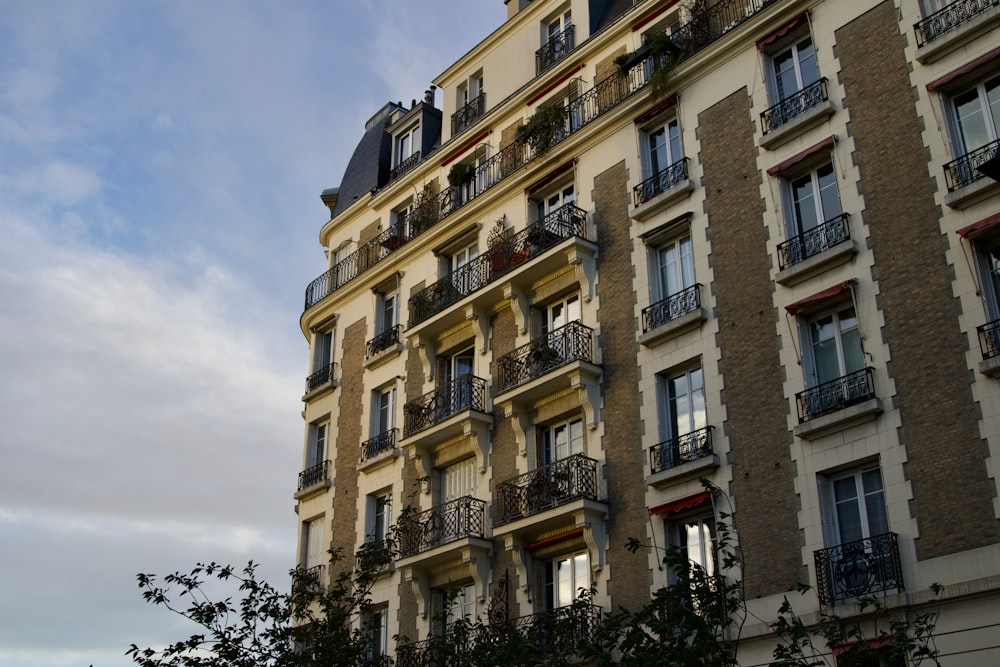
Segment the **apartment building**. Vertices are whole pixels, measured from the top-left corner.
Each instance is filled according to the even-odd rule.
[[[300,566],[322,570],[330,544],[387,565],[374,590],[373,652],[409,665],[441,624],[465,614],[523,627],[538,613],[571,604],[580,587],[595,589],[594,611],[638,607],[670,579],[653,547],[633,554],[624,547],[632,536],[654,546],[676,545],[710,569],[719,512],[731,512],[744,562],[740,573],[751,616],[741,630],[741,664],[767,664],[774,641],[767,626],[786,593],[806,621],[823,609],[852,618],[859,594],[880,595],[897,618],[929,608],[932,583],[942,584],[937,643],[948,665],[1000,664],[1000,503],[997,493],[1000,429],[1000,192],[995,170],[1000,126],[1000,9],[995,0],[508,0],[508,20],[436,78],[420,100],[387,104],[367,121],[340,185],[321,194],[331,218],[319,231],[328,266],[307,289],[301,327],[313,350],[304,398],[306,430],[296,509],[301,528]],[[448,591],[459,591],[458,604],[441,614]],[[813,587],[804,597],[793,592],[800,581]]]

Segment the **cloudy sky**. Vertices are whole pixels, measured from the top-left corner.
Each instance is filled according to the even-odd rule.
[[[299,399],[308,364],[307,345],[297,327],[305,285],[325,268],[317,235],[326,213],[317,194],[338,183],[366,119],[387,101],[420,98],[433,77],[504,21],[504,0],[0,0],[0,666],[125,665],[128,644],[154,645],[183,637],[184,631],[166,611],[143,603],[134,574],[188,569],[198,561],[259,562],[268,578],[282,582],[295,554],[294,490],[303,434]]]

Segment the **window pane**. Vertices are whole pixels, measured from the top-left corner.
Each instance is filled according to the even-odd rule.
[[[818,218],[813,179],[811,174],[791,182],[793,210],[798,233],[804,232],[814,228],[821,222]]]
[[[860,539],[864,537],[862,525],[855,478],[851,476],[834,481],[833,486],[836,518],[840,543],[844,543]]]
[[[965,152],[971,151],[989,142],[990,136],[988,131],[978,88],[976,88],[954,98],[957,119]]]
[[[815,366],[817,383],[822,383],[841,377],[840,367],[832,315],[810,323],[812,341],[813,359]]]
[[[803,88],[819,80],[819,74],[816,62],[815,54],[811,39],[807,38],[797,45],[797,52],[799,63],[799,67],[801,78],[801,87]]]
[[[668,158],[671,165],[682,158],[682,154],[680,146],[680,136],[679,125],[677,121],[673,120],[668,124],[669,144]]]
[[[665,128],[661,128],[648,135],[650,170],[650,176],[654,175],[658,173],[669,165],[667,151]]]
[[[835,172],[834,172],[832,164],[822,167],[816,171],[820,194],[820,201],[823,221],[829,220],[840,215],[842,211],[840,205]]]
[[[889,532],[887,516],[884,499],[882,480],[878,469],[862,472],[862,482],[865,494],[865,501],[869,533],[869,536],[879,535]]]

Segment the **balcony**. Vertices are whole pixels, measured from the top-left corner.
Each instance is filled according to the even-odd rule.
[[[497,484],[495,494],[494,517],[495,525],[499,526],[546,511],[578,499],[596,500],[598,494],[597,461],[577,453],[510,480]]]
[[[411,297],[409,301],[410,328],[440,313],[468,296],[518,269],[562,241],[575,236],[583,238],[586,234],[586,212],[574,205],[568,204],[547,215],[542,221],[533,224],[509,238],[491,239],[490,248],[486,253]]]
[[[675,482],[702,474],[707,470],[718,466],[719,462],[713,451],[713,427],[709,426],[660,443],[651,447],[649,451],[650,457],[651,475],[648,482],[651,486],[661,487],[667,482]]]
[[[917,58],[922,62],[929,62],[935,54],[930,54],[932,41],[944,41],[946,37],[960,32],[960,28],[970,26],[974,22],[978,23],[977,18],[984,17],[994,8],[1000,5],[1000,0],[957,0],[913,25],[914,29],[918,51]]]
[[[631,215],[635,219],[643,220],[676,201],[693,190],[693,184],[690,179],[688,170],[689,164],[689,158],[682,158],[648,178],[633,188],[633,197],[634,209]]]
[[[390,170],[390,182],[394,181],[413,169],[420,163],[421,157],[420,151],[416,151],[393,168]]]
[[[857,252],[857,247],[851,239],[850,234],[849,214],[843,214],[824,222],[816,227],[793,237],[777,246],[779,271],[775,278],[779,284],[787,286],[795,285],[836,265],[848,262]]]
[[[812,127],[834,112],[835,108],[829,99],[826,78],[820,78],[818,81],[783,99],[777,104],[762,112],[760,117],[762,136],[760,143],[762,147],[772,149]]]
[[[796,435],[805,438],[822,435],[834,429],[841,429],[858,422],[873,419],[881,410],[881,404],[875,394],[872,368],[865,368],[834,380],[823,383],[795,395],[800,424],[793,429]]]
[[[402,340],[402,325],[398,324],[385,330],[366,342],[365,367],[370,368],[378,365],[397,355],[404,348]]]
[[[359,468],[366,472],[391,459],[397,454],[396,444],[398,439],[398,429],[393,428],[375,436],[362,443],[360,447],[361,451]]]
[[[496,359],[496,376],[494,394],[498,395],[511,390],[574,361],[593,363],[593,329],[582,325],[578,320],[567,324],[526,345]]]
[[[389,540],[373,540],[363,544],[356,554],[356,558],[357,568],[361,570],[379,570],[393,563],[392,548]]]
[[[993,376],[1000,376],[1000,318],[977,327],[977,332],[983,361],[979,363],[979,369],[984,375]]]
[[[328,388],[334,388],[340,384],[335,378],[337,365],[334,361],[317,370],[307,377],[305,383],[305,396],[310,398],[312,394]]]
[[[535,70],[536,76],[547,70],[566,57],[575,47],[575,26],[569,24],[563,31],[552,36],[547,43],[535,52]]]
[[[485,114],[486,108],[485,90],[478,95],[453,114],[451,120],[452,124],[451,135],[453,137],[472,125],[481,117]]]
[[[996,140],[976,149],[950,162],[944,166],[944,171],[948,194],[945,198],[945,203],[954,208],[964,208],[993,192],[997,184],[979,171],[978,167],[996,157],[1000,148],[1000,140]]]
[[[896,533],[886,533],[881,535],[854,541],[814,552],[817,582],[817,591],[821,604],[831,605],[874,594],[904,589]]]
[[[485,501],[469,496],[464,496],[400,521],[396,534],[400,559],[410,557],[465,538],[485,539]]]
[[[459,414],[471,410],[486,413],[486,380],[469,374],[465,374],[446,384],[404,405],[404,438],[409,438],[420,432],[442,423]]]
[[[640,343],[647,346],[653,346],[684,331],[694,328],[706,319],[706,315],[701,306],[700,293],[702,286],[697,283],[647,307],[642,310],[642,334],[639,338]]]
[[[322,564],[306,568],[301,566],[295,569],[292,574],[293,580],[292,584],[293,588],[293,592],[297,593],[301,592],[306,593],[321,594],[326,591],[326,565]]]
[[[294,497],[300,499],[315,492],[333,486],[329,474],[331,463],[329,459],[305,469],[299,473],[297,491]]]

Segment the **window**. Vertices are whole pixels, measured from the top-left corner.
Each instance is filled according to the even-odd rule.
[[[393,166],[397,167],[403,163],[409,158],[415,155],[419,156],[421,146],[420,143],[420,127],[418,123],[409,127],[395,136]]]
[[[329,422],[310,424],[309,428],[307,448],[306,465],[307,469],[324,463],[327,455],[327,439],[329,431]]]
[[[440,590],[436,591],[437,604],[440,611],[439,615],[442,625],[442,630],[446,631],[457,623],[474,621],[476,617],[476,597],[474,584],[470,583],[446,590]]]
[[[835,170],[832,163],[826,163],[802,175],[784,179],[787,236],[789,241],[781,245],[779,250],[781,268],[796,264],[847,240],[849,235],[846,218],[842,214]]]
[[[378,307],[376,315],[376,332],[380,334],[392,329],[398,324],[399,300],[398,291],[394,290],[387,292],[377,294]]]
[[[542,23],[542,46],[536,53],[536,75],[552,66],[569,54],[574,47],[574,28],[572,22],[571,11],[567,9]]]
[[[691,240],[689,236],[685,236],[661,246],[655,249],[656,275],[654,283],[659,301],[677,294],[695,285],[693,253]]]
[[[550,332],[571,322],[580,320],[581,316],[580,302],[579,295],[574,294],[558,301],[547,305],[543,311],[541,327],[541,332],[543,337]]]
[[[367,640],[367,658],[373,661],[388,654],[388,609],[382,608],[369,611],[363,619],[363,627]]]
[[[365,543],[381,543],[387,538],[391,527],[391,495],[388,491],[376,494],[370,494],[367,498],[367,508],[368,512]]]
[[[473,406],[473,384],[472,379],[474,372],[474,354],[472,348],[468,348],[452,355],[445,360],[444,366],[443,387],[447,391],[446,402],[450,415]]]
[[[957,159],[945,167],[949,191],[953,191],[983,178],[977,167],[996,155],[1000,131],[1000,76],[992,76],[952,96],[949,104],[951,129]]]
[[[570,184],[549,195],[534,201],[536,210],[537,220],[542,221],[549,215],[557,211],[562,207],[566,205],[575,203],[575,188],[573,184]]]
[[[463,497],[476,495],[476,489],[477,475],[475,458],[469,458],[441,469],[439,473],[440,479],[440,502],[443,504]]]
[[[584,453],[583,419],[578,418],[547,427],[542,432],[542,451],[544,464],[548,464],[578,454]]]
[[[873,467],[831,478],[829,482],[832,511],[833,533],[837,544],[844,544],[887,533],[889,529],[884,497],[883,485],[879,468]]]
[[[474,262],[478,256],[478,243],[473,243],[451,254],[448,260],[448,271],[451,278],[451,282],[455,289],[462,295],[467,295],[473,290],[477,283],[476,278],[473,274]]]
[[[669,543],[677,547],[692,565],[702,569],[707,576],[715,576],[715,559],[716,533],[714,519],[709,513],[671,522],[669,528],[671,532]]]
[[[659,175],[684,157],[681,146],[679,123],[677,119],[673,118],[646,131],[643,136],[643,151],[642,155],[644,159],[643,167],[646,174],[650,177]],[[667,185],[661,189],[669,189],[669,185]],[[668,182],[672,185],[675,178]]]
[[[842,378],[865,368],[864,357],[856,313],[852,305],[816,318],[808,322],[810,357],[806,367],[809,386],[816,386]]]
[[[320,388],[332,382],[334,378],[332,357],[333,359],[334,332],[332,331],[317,333],[314,338],[312,354],[312,371],[306,382],[306,392],[312,391]]]
[[[581,590],[589,592],[591,585],[589,561],[586,551],[554,559],[547,564],[545,570],[545,598],[546,608],[551,610],[570,605],[579,597]]]
[[[682,436],[704,428],[707,424],[704,386],[702,368],[676,373],[658,375],[658,385],[660,420],[660,436],[662,441],[674,440]]]
[[[456,134],[475,123],[485,112],[485,101],[484,80],[482,71],[478,71],[463,82],[459,84],[456,90],[456,111],[452,117],[452,135]]]
[[[395,428],[396,394],[396,387],[391,387],[374,393],[373,401],[372,430],[373,435],[379,435],[387,433]]]
[[[307,570],[322,567],[326,562],[326,545],[324,541],[324,516],[303,523],[303,553],[302,566]]]
[[[770,70],[773,99],[777,102],[787,99],[819,80],[819,74],[814,50],[810,35],[771,56],[771,66]]]

